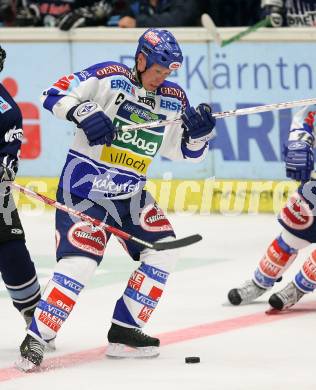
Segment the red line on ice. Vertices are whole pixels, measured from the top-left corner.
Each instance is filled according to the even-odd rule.
[[[307,303],[299,305],[294,309],[274,315],[268,315],[264,312],[256,313],[233,318],[194,326],[157,335],[160,338],[162,346],[214,335],[239,329],[278,321],[311,313],[316,310],[316,302]],[[25,373],[20,371],[13,367],[4,368],[0,368],[0,382],[11,380],[31,375],[45,372],[57,369],[75,366],[80,364],[89,363],[103,359],[106,350],[106,346],[78,352],[57,357],[45,359],[40,369],[32,373]]]

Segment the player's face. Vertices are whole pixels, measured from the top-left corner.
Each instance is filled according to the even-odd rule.
[[[169,69],[162,66],[158,64],[154,64],[144,72],[142,74],[142,83],[145,89],[149,91],[155,91],[165,80],[171,73],[172,71]]]
[[[169,69],[158,64],[153,64],[150,68],[146,69],[146,59],[141,52],[138,62],[138,69],[141,73],[141,78],[142,84],[145,89],[149,91],[155,91],[164,81],[171,73],[173,71]]]

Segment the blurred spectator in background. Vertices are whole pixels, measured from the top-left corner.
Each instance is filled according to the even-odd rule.
[[[145,27],[168,27],[191,26],[195,26],[200,24],[201,9],[199,1],[195,0],[132,0],[128,10],[118,22],[118,26],[122,28]]]
[[[104,26],[111,25],[109,22],[111,18],[119,19],[119,16],[115,17],[115,15],[119,15],[124,12],[127,8],[127,4],[128,0],[100,0],[98,1],[89,1],[86,6],[79,6],[69,12],[62,17],[58,22],[57,26],[62,30],[69,30],[77,27],[94,26]],[[117,21],[116,23],[112,23],[113,25],[117,25]]]
[[[0,19],[5,26],[9,25],[25,27],[26,26],[37,26],[54,25],[57,19],[62,15],[68,12],[76,6],[76,0],[58,0],[54,1],[28,0],[5,0],[1,1],[0,12]]]
[[[15,6],[14,1],[10,0],[0,0],[0,23],[4,26],[9,26],[13,25],[15,18]]]
[[[274,27],[280,27],[284,26],[291,27],[316,27],[316,0],[262,0],[261,4],[263,12],[263,16],[269,17],[271,26]]]
[[[105,25],[113,12],[123,12],[122,4],[126,3],[127,0],[55,0],[0,0],[0,18],[5,26],[41,26],[58,27],[64,30],[77,27]]]
[[[201,1],[202,13],[208,13],[213,20],[216,26],[223,27],[248,26],[254,24],[260,20],[260,6],[261,0],[205,0]]]

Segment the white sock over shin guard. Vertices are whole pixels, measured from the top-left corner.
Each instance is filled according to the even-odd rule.
[[[87,257],[79,256],[71,256],[60,259],[54,270],[53,277],[48,283],[36,308],[28,333],[43,343],[55,337],[63,323],[67,319],[75,304],[78,296],[81,291],[90,279],[97,268],[97,263],[93,260]]]
[[[254,274],[254,281],[259,287],[266,288],[271,288],[274,284],[283,274],[293,262],[297,256],[298,250],[302,249],[310,244],[308,241],[299,238],[285,230],[283,230],[280,235],[271,243],[259,264]]]
[[[147,249],[142,252],[140,259],[142,263],[131,275],[122,297],[117,301],[113,316],[112,322],[127,327],[142,327],[146,324],[157,305],[162,294],[170,272],[173,271],[178,258],[178,254],[176,250],[158,251]]]

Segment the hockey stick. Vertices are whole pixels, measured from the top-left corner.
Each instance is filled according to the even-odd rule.
[[[65,212],[73,215],[84,221],[88,222],[95,226],[98,226],[99,228],[127,241],[130,241],[140,246],[158,251],[164,250],[175,249],[191,245],[201,240],[202,236],[198,234],[193,235],[171,241],[159,242],[151,243],[138,238],[117,228],[116,228],[90,216],[47,197],[15,183],[11,183],[11,187],[31,197],[41,201],[57,209],[61,210]]]
[[[235,116],[246,115],[257,113],[266,112],[274,110],[280,110],[288,108],[311,105],[316,103],[316,98],[309,98],[290,102],[276,103],[265,105],[245,108],[232,110],[231,111],[217,112],[213,113],[214,118],[223,118]],[[119,131],[133,131],[144,128],[154,128],[168,125],[176,123],[182,123],[182,120],[179,116],[179,118],[167,120],[159,120],[155,121],[147,122],[141,124],[125,125],[120,128]]]
[[[268,18],[264,18],[266,19],[261,20],[254,25],[249,27],[245,30],[235,35],[228,39],[222,41],[221,47],[227,46],[229,44],[239,40],[243,37],[257,30],[262,27],[266,27],[270,25],[270,22]]]
[[[219,46],[221,46],[223,41],[221,36],[213,20],[210,16],[209,14],[204,13],[201,17],[201,23],[203,27],[207,29],[211,36]]]
[[[222,47],[226,46],[229,44],[239,40],[250,33],[255,31],[262,27],[266,27],[270,25],[269,19],[267,18],[261,20],[254,25],[249,27],[245,30],[235,35],[228,39],[224,40],[221,36],[214,22],[211,17],[207,14],[206,13],[201,16],[201,20],[202,26],[206,28],[216,43]]]

